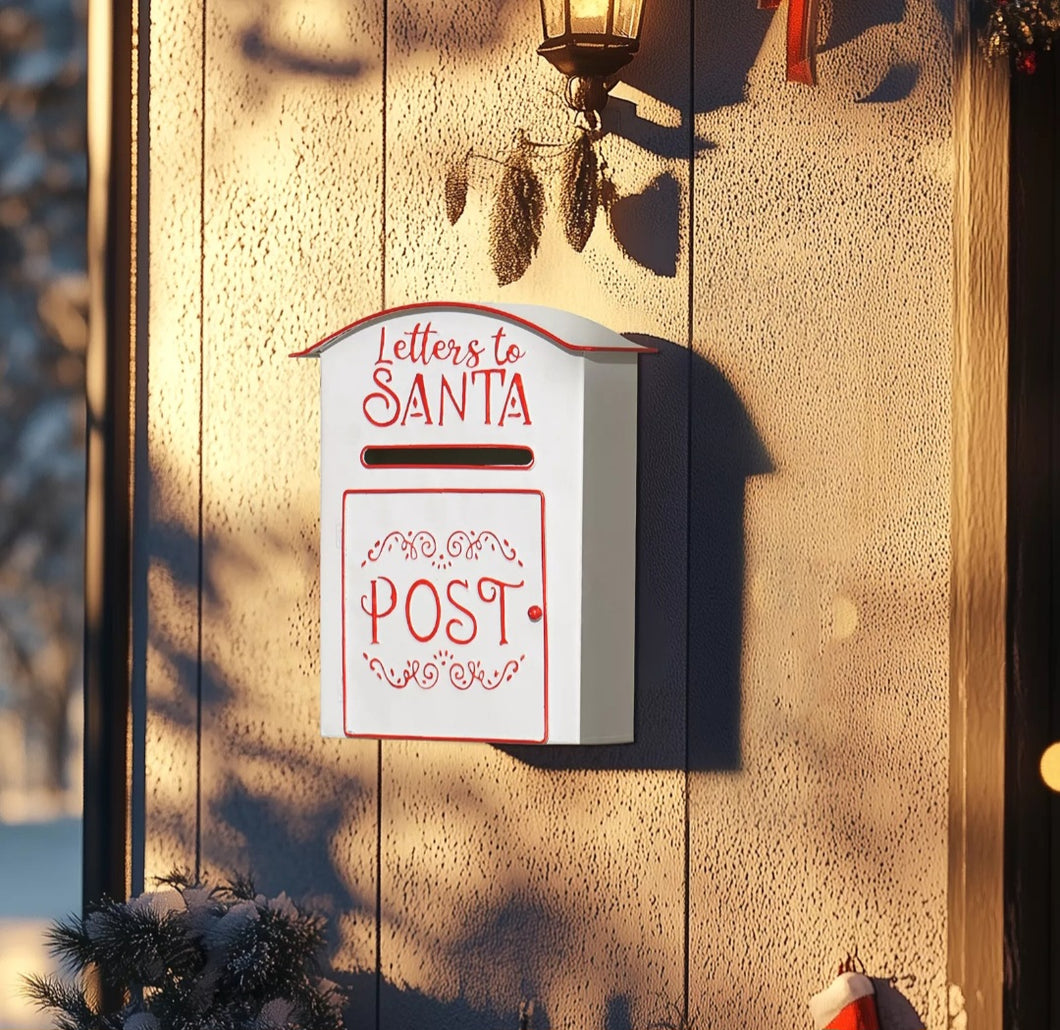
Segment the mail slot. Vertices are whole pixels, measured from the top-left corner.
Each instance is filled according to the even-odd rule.
[[[542,307],[437,303],[399,307],[357,321],[294,357],[319,357],[321,369],[321,726],[324,736],[388,737],[558,744],[626,742],[633,740],[637,358],[646,349],[581,316]]]

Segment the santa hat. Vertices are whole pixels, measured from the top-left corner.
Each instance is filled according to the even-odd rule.
[[[840,973],[827,988],[811,997],[809,1007],[817,1030],[879,1030],[879,1025],[872,981],[865,974],[849,970]]]

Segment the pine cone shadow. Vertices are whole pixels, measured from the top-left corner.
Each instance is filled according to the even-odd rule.
[[[675,277],[679,247],[679,218],[681,195],[679,184],[670,173],[664,173],[656,178],[642,193],[620,198],[612,204],[608,214],[611,232],[623,253],[632,260],[660,276]]]
[[[902,63],[889,68],[880,83],[863,97],[856,99],[855,103],[895,103],[906,99],[915,87],[920,75],[920,67],[912,63]]]

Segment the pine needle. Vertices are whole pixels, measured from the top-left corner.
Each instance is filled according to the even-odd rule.
[[[91,941],[85,931],[84,922],[80,916],[72,915],[63,920],[58,920],[45,931],[45,943],[50,954],[59,959],[63,967],[69,970],[80,969],[93,960],[95,950]]]
[[[175,867],[168,874],[161,876],[155,877],[155,883],[160,886],[167,886],[181,891],[196,886],[195,879],[192,873],[188,870]]]
[[[53,1010],[57,1027],[61,1030],[78,1030],[93,1025],[97,1017],[89,1005],[84,992],[80,987],[69,984],[57,978],[32,975],[23,978],[24,993],[39,1010]]]

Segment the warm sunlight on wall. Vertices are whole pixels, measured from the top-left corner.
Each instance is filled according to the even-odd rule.
[[[697,13],[691,78],[689,4],[661,0],[600,146],[623,199],[613,237],[601,219],[583,255],[573,254],[550,219],[527,275],[502,291],[490,274],[487,245],[492,175],[520,127],[546,142],[570,132],[556,73],[535,55],[540,23],[535,3],[481,0],[441,13],[433,1],[377,2],[224,2],[167,1],[152,5],[148,387],[149,523],[139,528],[148,554],[146,843],[148,874],[200,860],[213,873],[253,868],[265,889],[312,897],[333,919],[332,962],[353,991],[351,1022],[374,1025],[378,960],[381,1021],[490,1030],[514,1024],[520,1000],[535,999],[540,1026],[625,1030],[667,1017],[685,999],[702,1024],[801,1025],[807,998],[855,943],[876,976],[915,975],[908,998],[932,1030],[945,1026],[951,168],[950,29],[931,0],[834,11],[815,91],[783,82],[783,21],[749,4]],[[318,733],[318,369],[285,357],[387,303],[500,299],[568,308],[617,330],[656,336],[661,355],[644,361],[641,583],[638,744],[631,750],[520,751],[475,745],[321,740]],[[468,209],[455,229],[446,221],[442,186],[449,158],[476,150]]]

